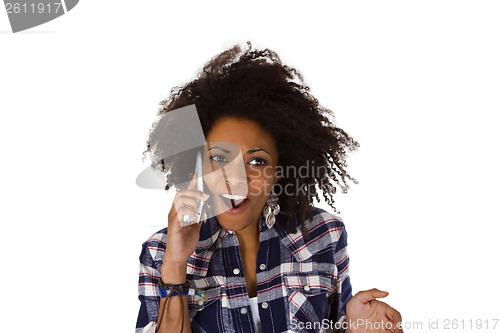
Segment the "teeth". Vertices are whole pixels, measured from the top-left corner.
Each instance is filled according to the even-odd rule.
[[[224,197],[228,199],[235,200],[242,200],[247,198],[244,196],[238,195],[224,194],[220,194]]]

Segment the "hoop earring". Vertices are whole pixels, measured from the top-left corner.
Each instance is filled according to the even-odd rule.
[[[265,219],[265,223],[268,227],[269,228],[273,227],[273,226],[275,222],[275,217],[280,211],[280,207],[278,203],[278,196],[275,192],[274,189],[274,185],[273,185],[271,193],[268,199],[267,200],[263,210],[263,214]]]

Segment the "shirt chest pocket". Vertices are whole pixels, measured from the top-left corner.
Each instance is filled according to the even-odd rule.
[[[287,292],[288,309],[290,317],[290,329],[297,332],[320,332],[321,323],[324,319],[328,319],[330,308],[328,298],[335,290],[335,280],[332,275],[326,272],[312,271],[314,272],[296,272],[284,273],[283,277]]]
[[[188,306],[190,314],[196,315],[196,312],[200,312],[205,309],[212,308],[221,298],[220,286],[213,287],[209,287],[204,289],[196,289],[200,291],[193,295],[188,295],[187,300],[188,298]]]
[[[221,286],[210,286],[199,290],[202,290],[206,299],[205,301],[202,296],[196,294],[192,296],[188,295],[188,306],[191,323],[191,330],[193,333],[202,332],[218,332],[225,322],[223,317],[222,304],[222,300],[224,297],[221,293]]]

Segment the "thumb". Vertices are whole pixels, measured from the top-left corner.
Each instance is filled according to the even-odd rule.
[[[357,299],[363,303],[366,303],[376,299],[377,298],[382,298],[387,297],[389,293],[388,292],[379,290],[375,288],[372,289],[358,292],[354,297],[358,298]]]

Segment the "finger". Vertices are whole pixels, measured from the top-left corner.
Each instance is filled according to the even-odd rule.
[[[394,326],[395,328],[393,332],[396,333],[403,333],[403,330],[401,325],[400,327],[401,323],[395,323]]]
[[[401,329],[402,317],[400,313],[392,307],[388,306],[386,310],[386,315],[388,318],[392,323],[394,328],[394,332],[400,333],[404,331]]]
[[[390,330],[391,332],[400,333],[402,332],[401,325],[402,320],[399,312],[387,304],[383,302],[379,301],[377,301],[380,306],[383,307],[383,314],[384,320],[383,320],[386,324],[385,328]]]
[[[403,333],[403,331],[400,325],[402,325],[399,323],[390,321],[387,323],[390,323],[391,327],[391,329],[390,327],[391,332],[398,333]]]
[[[191,208],[183,207],[177,211],[177,218],[180,224],[185,223],[184,219],[186,215],[188,215],[192,221],[197,221],[197,213]]]
[[[197,222],[199,220],[198,215],[198,211],[196,207],[188,206],[180,206],[177,208],[176,206],[176,214],[177,218],[176,218],[181,224],[181,226],[185,225],[187,221],[185,217],[188,214],[191,221],[195,221]]]
[[[200,191],[194,190],[182,190],[177,192],[175,200],[180,197],[192,197],[202,201],[206,201],[209,197],[209,194]]]
[[[177,230],[185,224],[184,220],[184,216],[187,215],[189,216],[191,220],[195,221],[196,220],[196,212],[191,208],[186,207],[182,207],[176,210],[173,206],[171,213],[174,215],[170,216],[169,214],[169,222],[168,227],[171,228],[175,228],[171,230]]]
[[[372,289],[358,292],[354,297],[355,297],[360,301],[363,303],[366,303],[376,299],[377,298],[382,298],[386,297],[390,293],[383,291],[381,291],[375,288]]]
[[[392,307],[388,306],[386,310],[386,315],[393,321],[400,322],[402,321],[402,317],[400,313]]]
[[[192,197],[185,196],[181,196],[177,198],[176,199],[174,202],[176,209],[179,209],[183,207],[192,207],[197,209],[199,206],[199,201],[196,199]]]
[[[384,325],[385,330],[393,333],[396,332],[396,327],[395,323],[390,320],[386,315],[384,321],[383,319]]]

